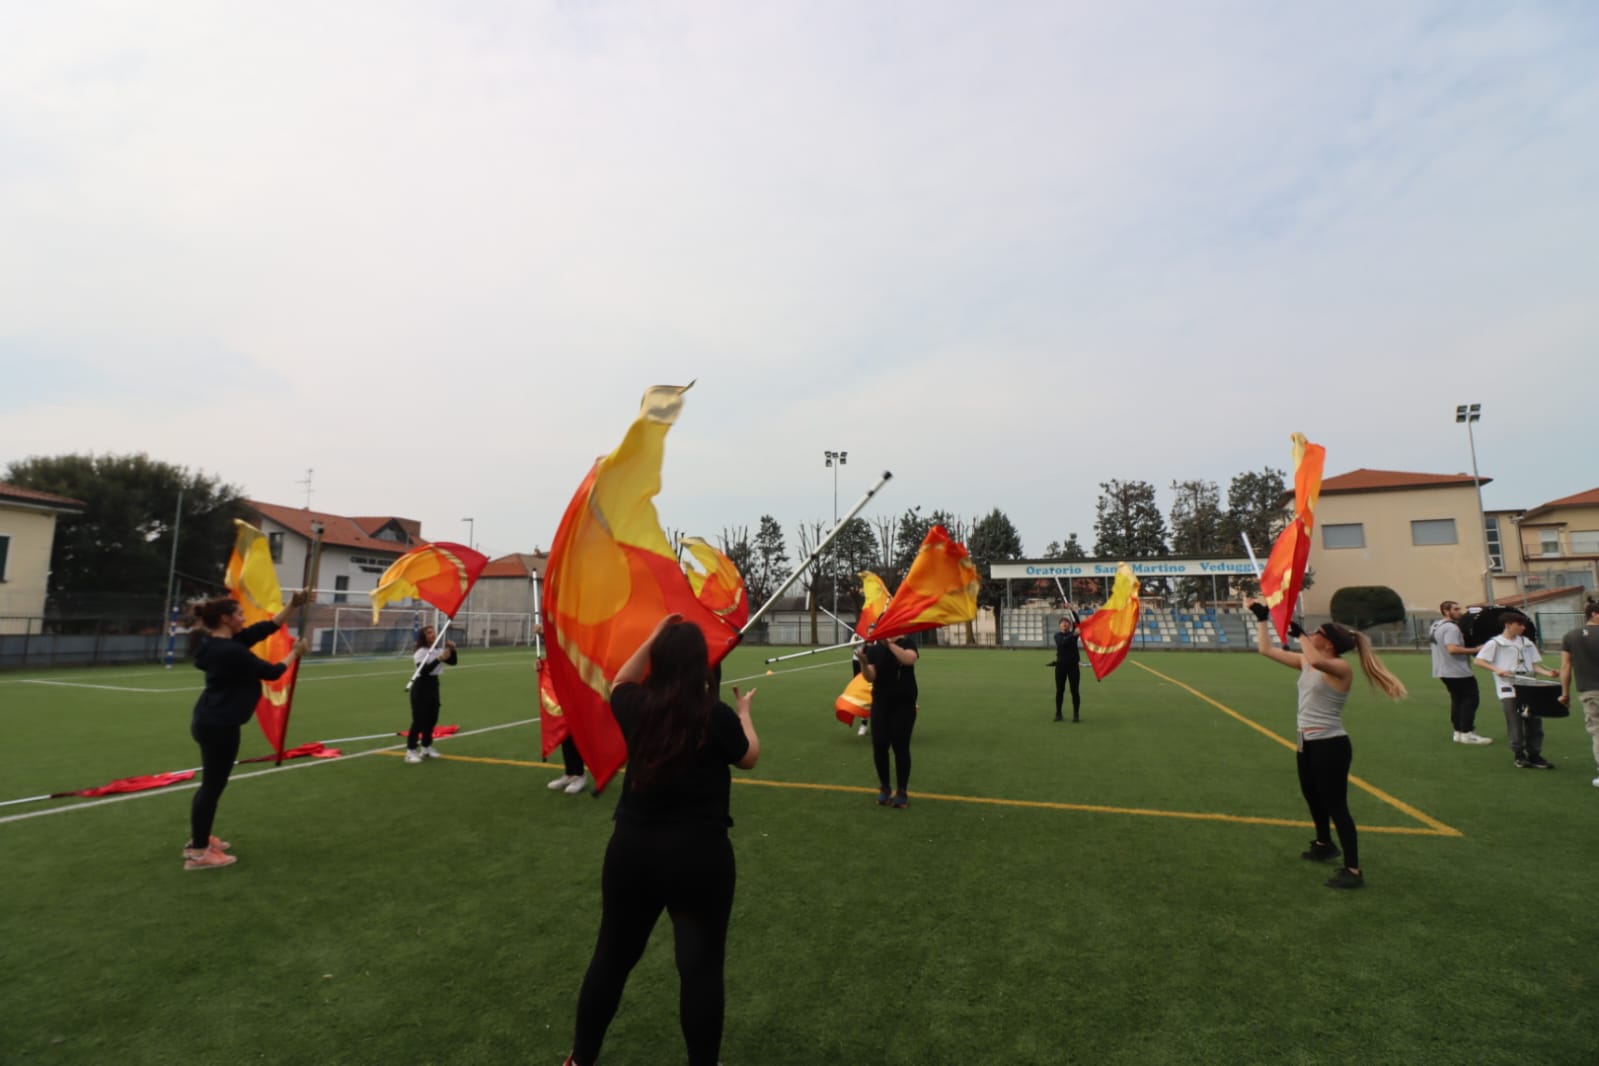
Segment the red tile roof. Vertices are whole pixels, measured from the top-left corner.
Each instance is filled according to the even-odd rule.
[[[533,573],[543,574],[547,558],[547,553],[535,552],[533,553],[514,553],[491,560],[481,574],[481,578],[517,578],[528,579]]]
[[[1526,518],[1532,518],[1542,513],[1558,509],[1599,506],[1599,487],[1591,490],[1548,502],[1529,509],[1526,513]]]
[[[41,504],[65,511],[81,511],[87,506],[84,501],[60,495],[27,488],[9,483],[0,482],[0,500],[9,500],[29,504]]]
[[[1581,595],[1585,590],[1582,585],[1542,590],[1535,592],[1504,597],[1496,600],[1497,605],[1509,607],[1526,607],[1554,600]]]
[[[398,556],[420,542],[420,523],[415,520],[399,518],[357,518],[249,500],[247,504],[259,514],[307,540],[312,539],[311,522],[320,521],[324,527],[323,544],[364,550]],[[401,542],[376,539],[371,534],[390,522],[396,523],[408,531],[414,528],[418,534],[409,541]]]
[[[1471,485],[1474,481],[1471,474],[1432,474],[1359,468],[1351,472],[1324,479],[1320,492],[1327,494],[1406,490]],[[1492,478],[1482,477],[1479,481],[1484,485],[1491,482]]]

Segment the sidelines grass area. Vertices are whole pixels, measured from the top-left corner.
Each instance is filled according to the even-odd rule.
[[[1352,793],[1369,887],[1344,894],[1320,886],[1330,870],[1297,858],[1309,835],[1291,755],[1294,674],[1253,655],[1140,653],[1103,685],[1085,681],[1084,724],[1054,724],[1047,652],[931,650],[918,668],[922,696],[909,811],[876,808],[868,741],[833,721],[830,706],[850,671],[835,655],[764,667],[770,649],[738,649],[724,675],[753,677],[763,759],[733,790],[740,883],[730,940],[725,1060],[730,1066],[841,1063],[1591,1063],[1599,1061],[1599,938],[1589,904],[1599,883],[1599,796],[1580,719],[1548,723],[1549,772],[1513,770],[1496,704],[1485,699],[1478,730],[1502,739],[1486,749],[1450,744],[1446,697],[1421,656],[1389,656],[1413,694],[1396,706],[1357,686],[1346,714],[1363,789]],[[118,803],[59,799],[0,808],[6,996],[0,1020],[0,1062],[560,1063],[598,918],[598,878],[614,798],[565,797],[543,787],[559,771],[539,758],[536,724],[491,729],[534,716],[531,655],[470,652],[445,676],[443,721],[481,732],[439,742],[446,759],[405,766],[388,740],[341,745],[347,757],[233,779],[217,824],[242,858],[230,869],[188,874],[180,866],[190,791],[174,788]],[[0,676],[0,722],[7,738],[0,801],[195,764],[186,726],[199,675],[150,667]],[[307,664],[289,736],[292,743],[404,729],[403,660]],[[633,979],[606,1044],[606,1066],[682,1062],[669,934],[664,922]],[[245,757],[267,750],[258,732],[246,733]]]

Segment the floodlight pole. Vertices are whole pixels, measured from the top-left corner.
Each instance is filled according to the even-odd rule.
[[[1478,473],[1477,459],[1475,453],[1473,426],[1481,418],[1481,404],[1463,404],[1457,406],[1455,422],[1466,424],[1471,456],[1473,478],[1479,512],[1479,524],[1485,552],[1484,587],[1484,606],[1492,605],[1494,598],[1492,578],[1493,569],[1492,552],[1487,538],[1486,515],[1482,494],[1481,479]]]
[[[165,658],[165,668],[170,670],[173,666],[175,637],[178,618],[178,610],[173,598],[175,584],[176,562],[181,521],[183,492],[181,483],[178,489],[173,530],[173,541],[169,567],[169,577],[165,599],[164,608],[167,615],[167,644]]]
[[[847,463],[847,452],[824,450],[825,465],[833,470],[833,519],[835,532],[839,527],[838,510],[838,468]],[[835,624],[835,643],[839,638],[839,632],[837,615],[838,607],[838,562],[838,553],[836,548],[834,552],[833,593],[833,608],[831,613]]]

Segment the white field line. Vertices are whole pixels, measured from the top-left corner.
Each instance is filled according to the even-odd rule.
[[[96,690],[150,694],[162,694],[200,692],[204,685],[158,688],[108,685],[41,679],[17,679],[13,683]],[[319,676],[302,676],[298,683],[307,683],[378,677],[397,677],[410,671],[413,667],[407,663],[404,670],[382,671]],[[519,663],[471,663],[447,668],[451,671],[490,668],[500,668],[510,665],[526,665]]]
[[[157,789],[98,798],[83,802],[0,817],[0,825],[42,816],[82,810],[109,804],[157,797],[197,789],[200,782],[191,782]],[[323,764],[335,764],[354,759],[404,747],[404,740],[398,743],[331,759],[306,758],[289,761],[282,765],[231,775],[228,783]],[[454,737],[471,736],[536,723],[538,719],[526,719],[456,733]]]

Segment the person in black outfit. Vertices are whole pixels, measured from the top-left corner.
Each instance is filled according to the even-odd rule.
[[[1072,722],[1080,722],[1080,671],[1078,641],[1079,636],[1071,618],[1063,616],[1059,622],[1059,628],[1054,638],[1056,648],[1055,671],[1055,722],[1063,721],[1063,700],[1066,687],[1069,682],[1073,711]]]
[[[407,736],[406,763],[420,763],[426,758],[442,757],[432,746],[434,732],[440,715],[441,701],[439,677],[445,665],[454,666],[459,662],[455,642],[446,640],[442,650],[432,648],[437,635],[432,625],[421,628],[416,638],[413,662],[419,670],[409,690],[411,722]]]
[[[699,627],[671,613],[616,674],[610,705],[626,742],[629,761],[602,872],[602,918],[596,946],[580,990],[573,1046],[566,1066],[594,1066],[607,1028],[618,1008],[627,977],[640,958],[663,908],[672,920],[680,985],[680,1021],[691,1066],[715,1066],[723,1030],[725,949],[736,878],[729,828],[730,765],[749,770],[756,764],[761,747],[749,714],[755,690],[740,694],[734,686],[736,710],[717,700],[705,640]]]
[[[240,727],[251,719],[261,695],[261,682],[278,680],[306,648],[305,638],[299,638],[283,661],[272,664],[254,655],[251,648],[277,631],[290,610],[304,602],[304,593],[296,593],[289,604],[271,620],[246,626],[243,608],[231,597],[204,601],[193,608],[195,623],[189,635],[192,663],[205,673],[205,687],[195,705],[191,722],[191,735],[201,750],[202,780],[191,804],[191,835],[184,849],[185,869],[194,870],[224,867],[236,861],[236,857],[226,853],[231,846],[211,834],[219,799],[227,784],[241,744]]]
[[[908,806],[907,788],[911,770],[910,740],[916,723],[918,691],[914,668],[919,656],[914,644],[907,636],[889,641],[872,641],[858,648],[854,654],[861,659],[863,674],[872,685],[872,735],[874,764],[881,784],[877,804],[903,809]],[[889,748],[893,749],[896,774],[896,790],[890,795],[889,776]]]

